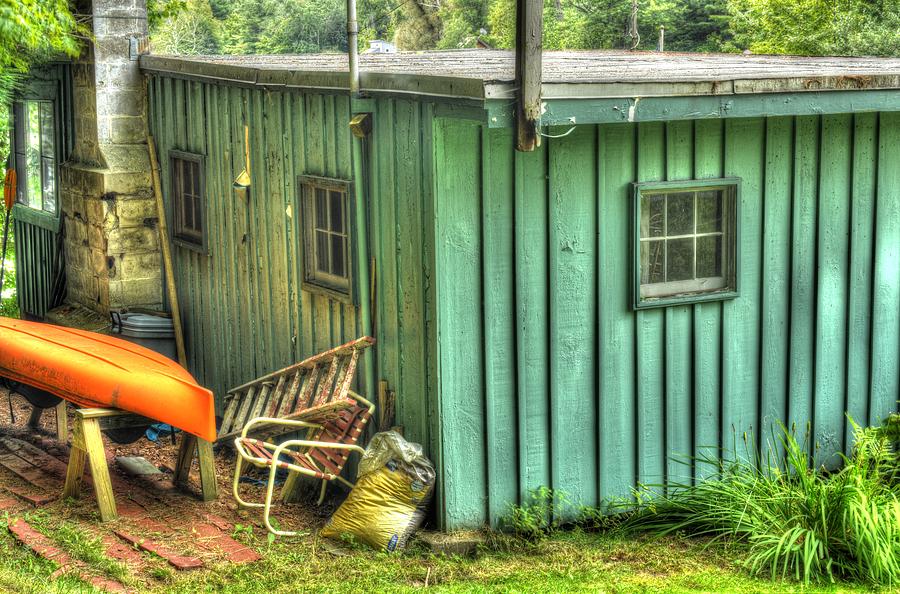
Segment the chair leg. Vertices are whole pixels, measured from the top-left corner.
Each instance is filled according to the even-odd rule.
[[[320,490],[320,495],[318,499],[317,504],[319,507],[323,502],[325,497],[327,485],[327,480],[326,482],[323,478],[322,483]]]
[[[239,495],[239,482],[243,460],[240,454],[237,455],[236,466],[233,484],[233,495],[240,506],[249,508],[258,507],[264,507],[264,504],[247,502],[241,499]]]
[[[277,536],[294,536],[299,533],[295,531],[283,531],[275,529],[270,522],[270,513],[274,490],[274,485],[278,467],[277,464],[282,450],[279,446],[275,451],[273,455],[273,462],[270,469],[267,485],[266,497],[264,507],[264,523],[269,532]]]

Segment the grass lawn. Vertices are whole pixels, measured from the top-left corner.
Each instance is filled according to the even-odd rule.
[[[837,592],[870,591],[862,585],[810,586],[753,579],[734,561],[740,552],[719,546],[704,547],[702,542],[673,538],[627,537],[578,531],[563,532],[533,547],[498,538],[493,546],[486,546],[473,558],[436,556],[414,546],[403,554],[382,554],[358,547],[345,547],[311,536],[268,543],[263,532],[238,530],[236,536],[261,551],[265,559],[249,565],[227,565],[189,572],[175,572],[161,561],[138,576],[131,576],[122,566],[102,558],[102,547],[88,536],[90,526],[74,519],[43,512],[25,515],[28,522],[50,536],[71,555],[82,560],[98,574],[115,577],[140,592],[233,592],[243,594],[309,591],[322,592],[409,592],[422,589],[427,584],[432,590],[442,592],[748,592]],[[89,592],[93,590],[75,578],[64,576],[53,577],[54,565],[35,556],[14,541],[7,531],[4,517],[0,540],[0,591],[25,592]]]

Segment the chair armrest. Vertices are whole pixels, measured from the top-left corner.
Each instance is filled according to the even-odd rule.
[[[252,426],[261,424],[287,426],[288,427],[313,428],[321,428],[321,425],[303,421],[265,417],[257,417],[250,420],[244,427],[241,433],[241,438],[245,438]]]
[[[357,445],[315,441],[305,440],[288,440],[278,445],[277,449],[278,453],[287,448],[293,446],[316,447],[326,449],[337,449],[354,451],[361,454],[365,453],[365,449]]]

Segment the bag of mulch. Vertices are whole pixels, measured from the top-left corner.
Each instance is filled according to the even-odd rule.
[[[421,445],[409,443],[397,432],[390,431],[375,434],[360,462],[357,483],[321,532],[322,536],[338,539],[345,535],[352,536],[354,540],[363,542],[378,550],[391,552],[405,547],[409,539],[421,525],[434,490],[435,472],[433,464],[424,456]]]

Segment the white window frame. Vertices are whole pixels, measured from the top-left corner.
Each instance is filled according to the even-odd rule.
[[[658,307],[715,300],[733,299],[738,296],[739,265],[740,197],[740,178],[719,178],[704,180],[692,180],[672,182],[645,182],[633,184],[633,261],[634,269],[633,292],[633,305],[635,309]],[[694,224],[693,233],[666,236],[667,224],[663,224],[664,234],[656,237],[641,237],[642,198],[655,195],[680,194],[693,192]],[[675,239],[693,239],[694,278],[681,280],[652,283],[642,283],[642,272],[641,245],[663,242],[664,259],[669,254],[665,242]],[[711,190],[722,191],[722,225],[720,231],[698,233],[698,193]],[[721,276],[696,278],[697,257],[697,239],[710,236],[721,236]],[[664,218],[668,211],[668,197],[663,208]],[[668,268],[664,260],[663,269],[665,274]]]

